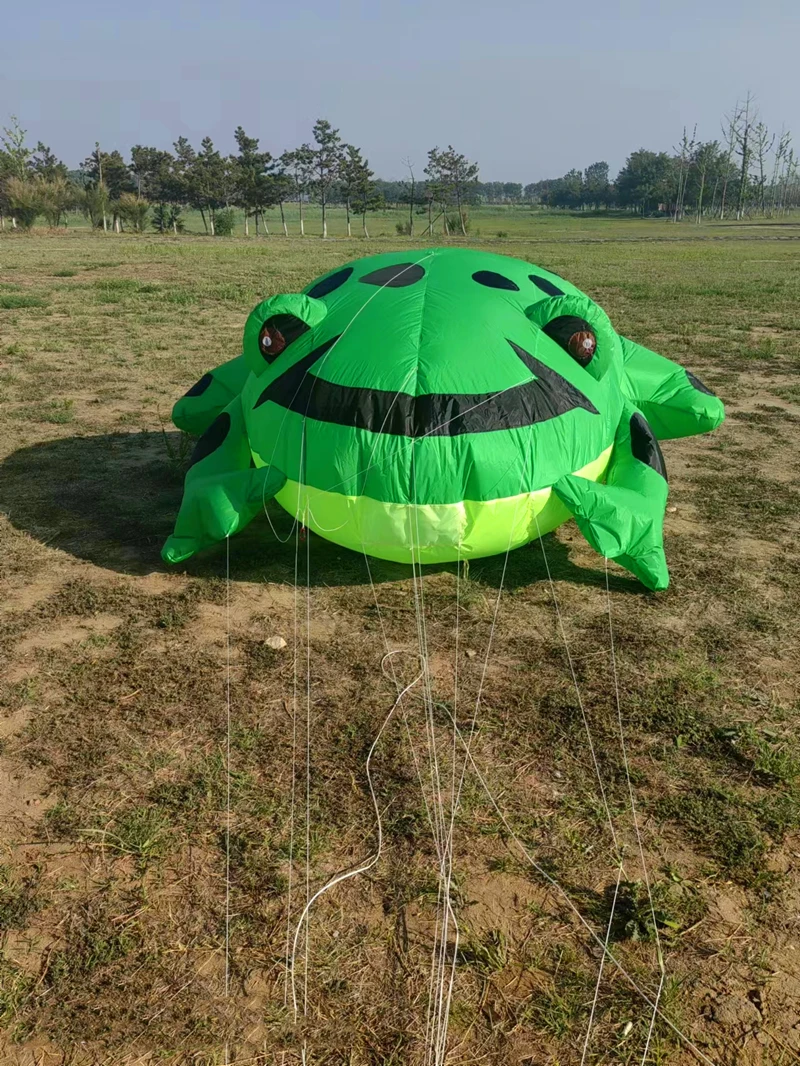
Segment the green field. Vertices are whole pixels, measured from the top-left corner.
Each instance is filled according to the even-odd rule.
[[[706,219],[699,226],[691,219],[676,224],[667,218],[642,218],[623,211],[577,212],[543,208],[538,206],[484,205],[467,208],[468,240],[490,241],[539,240],[621,240],[725,238],[741,236],[797,236],[800,221],[797,212],[774,219],[756,218],[746,221]],[[409,222],[408,206],[396,206],[367,214],[367,229],[371,239],[396,239],[398,226]],[[303,206],[305,237],[321,236],[321,208],[312,202]],[[329,238],[347,237],[345,209],[334,205],[327,212]],[[200,211],[185,208],[181,215],[187,236],[206,235]],[[264,214],[269,238],[284,239],[280,210],[273,208]],[[284,215],[290,238],[300,236],[299,211],[296,203],[285,204]],[[60,233],[91,232],[90,222],[80,214],[71,213]],[[426,209],[416,208],[414,216],[414,239],[427,241],[428,216]],[[240,209],[234,209],[234,237],[245,237],[244,215]],[[354,215],[351,220],[352,239],[363,239],[361,218]],[[435,240],[442,237],[442,223],[436,210],[433,215]],[[250,218],[250,239],[256,239],[255,222]],[[259,238],[268,239],[259,220]]]
[[[0,819],[0,1062],[12,1064],[281,1064],[310,1063],[384,1066],[422,1063],[437,890],[433,845],[412,753],[427,751],[421,702],[388,730],[372,762],[385,839],[380,863],[325,895],[311,913],[306,1014],[294,1025],[285,969],[287,882],[294,883],[293,920],[305,895],[305,685],[312,705],[308,851],[311,890],[373,852],[376,822],[364,772],[365,755],[396,693],[380,669],[386,647],[416,647],[415,589],[408,568],[375,562],[368,575],[364,560],[312,535],[298,546],[280,509],[255,522],[231,542],[229,583],[224,547],[167,572],[158,555],[177,510],[190,445],[168,422],[171,405],[206,369],[237,354],[246,312],[270,292],[296,291],[316,275],[356,255],[403,246],[391,212],[371,219],[372,240],[104,236],[83,231],[0,235]],[[487,210],[475,213],[469,241],[536,262],[572,280],[606,308],[618,330],[688,366],[725,399],[729,418],[715,435],[664,444],[672,491],[665,529],[672,588],[654,596],[612,563],[609,578],[572,523],[509,557],[428,571],[423,581],[434,690],[444,737],[458,665],[460,717],[470,721],[501,590],[473,753],[507,821],[504,826],[475,776],[468,776],[457,826],[453,898],[461,929],[447,1063],[511,1066],[580,1063],[601,956],[575,912],[604,939],[618,872],[566,654],[569,649],[624,859],[611,938],[613,952],[650,996],[659,985],[654,923],[664,955],[663,1011],[712,1062],[786,1066],[800,1059],[800,785],[798,607],[800,588],[800,225],[696,226]],[[586,1063],[641,1063],[652,1013],[609,962],[602,973]],[[628,755],[655,906],[647,903],[619,741],[609,638],[609,605]],[[231,657],[230,988],[225,990],[227,660]],[[648,1046],[647,1063],[701,1062],[660,1018]],[[291,819],[294,658],[302,687],[295,823]],[[513,837],[564,890],[560,895],[528,864]],[[296,550],[309,560],[294,591]]]

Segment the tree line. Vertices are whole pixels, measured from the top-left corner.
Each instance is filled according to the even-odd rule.
[[[575,209],[620,207],[637,210],[640,214],[667,214],[676,222],[690,215],[697,223],[708,217],[741,219],[755,215],[774,216],[800,206],[800,158],[793,148],[791,134],[783,128],[778,135],[770,131],[760,116],[750,93],[722,120],[721,139],[705,141],[698,138],[696,126],[690,135],[686,128],[678,145],[670,152],[655,152],[641,149],[631,154],[613,184],[609,179],[608,164],[599,161],[583,171],[572,170],[561,178],[539,182],[526,192],[548,206]]]
[[[478,165],[451,146],[430,149],[420,176],[411,160],[402,161],[409,176],[396,182],[377,179],[361,149],[346,142],[326,118],[315,121],[309,141],[274,156],[240,126],[233,132],[237,152],[223,156],[208,136],[195,149],[184,136],[174,142],[172,151],[136,144],[126,160],[118,150],[103,151],[98,142],[77,170],[70,170],[42,141],[30,148],[26,132],[13,116],[0,135],[0,227],[30,228],[39,217],[53,228],[66,223],[69,212],[81,211],[94,227],[115,231],[181,233],[188,208],[198,212],[207,235],[230,235],[238,209],[243,213],[245,234],[269,233],[267,211],[279,213],[281,231],[288,236],[287,205],[295,206],[299,231],[304,236],[308,204],[315,203],[321,208],[322,236],[327,237],[330,205],[344,207],[348,237],[355,219],[368,237],[368,213],[387,207],[399,212],[398,234],[468,233],[471,205],[524,205],[583,211],[619,209],[646,215],[668,215],[672,220],[777,215],[800,205],[799,162],[789,132],[770,133],[750,94],[723,119],[721,139],[703,141],[688,130],[671,152],[640,149],[631,153],[614,180],[603,160],[556,178],[530,182],[480,182]]]
[[[181,233],[185,226],[184,213],[188,208],[198,211],[207,235],[229,235],[233,228],[236,208],[244,213],[245,234],[268,232],[266,211],[278,209],[283,233],[289,235],[285,205],[296,204],[300,234],[305,235],[305,208],[313,201],[321,206],[323,238],[328,236],[328,208],[333,204],[345,207],[347,235],[351,237],[353,220],[359,219],[364,235],[368,237],[367,214],[391,203],[409,203],[408,219],[398,223],[398,232],[414,234],[415,212],[427,213],[430,232],[440,220],[445,233],[455,228],[467,233],[466,205],[472,201],[479,168],[451,147],[430,149],[424,170],[426,180],[416,182],[413,164],[408,164],[410,179],[396,192],[391,183],[379,181],[359,148],[342,140],[340,133],[326,118],[315,121],[310,141],[275,157],[240,126],[233,133],[238,152],[225,157],[207,136],[196,150],[185,137],[179,137],[171,151],[140,145],[132,146],[128,162],[118,150],[104,152],[98,144],[77,170],[71,171],[40,141],[34,149],[28,146],[27,133],[13,116],[0,135],[0,226],[29,229],[40,216],[53,228],[65,223],[68,213],[80,209],[93,226],[105,230],[142,232],[149,226],[161,233]]]

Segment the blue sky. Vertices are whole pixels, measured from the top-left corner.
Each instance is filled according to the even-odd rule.
[[[600,2],[407,0],[365,2],[326,0],[226,0],[141,0],[124,6],[109,0],[37,0],[4,13],[0,49],[0,120],[17,113],[33,142],[41,138],[72,166],[85,157],[99,138],[103,149],[127,152],[134,142],[167,147],[181,134],[196,144],[207,133],[225,153],[233,148],[232,131],[240,123],[274,154],[309,139],[315,117],[328,117],[347,140],[362,147],[380,176],[402,176],[402,159],[409,155],[421,173],[428,148],[450,143],[479,162],[483,179],[532,181],[606,158],[614,173],[635,148],[669,149],[678,142],[685,124],[705,139],[719,137],[720,116],[751,88],[769,126],[792,125],[800,116],[800,82],[797,59],[800,20],[796,0],[697,0]]]

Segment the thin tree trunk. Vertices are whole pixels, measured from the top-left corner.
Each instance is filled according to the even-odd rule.
[[[214,214],[213,210],[209,210],[209,214],[210,234],[211,236],[215,236]]]
[[[347,236],[349,239],[352,235],[351,233],[350,210],[350,206],[349,197],[347,197],[345,201],[346,207],[346,222]]]
[[[204,231],[207,236],[209,231],[205,212],[203,208],[199,208],[204,226]]]
[[[285,237],[288,237],[288,230],[287,225],[285,219],[284,209],[284,205],[281,199],[279,202],[281,221]]]
[[[715,210],[716,202],[716,196],[719,180],[718,174],[715,179],[714,186],[712,191],[711,210],[711,214],[713,218]]]
[[[697,224],[699,225],[701,220],[703,196],[705,181],[705,171],[703,171],[701,175],[701,182],[698,196],[697,215]]]
[[[173,217],[173,224],[172,222],[173,232],[176,237],[178,234],[177,223],[177,219]]]
[[[737,220],[740,220],[743,214],[744,202],[744,198],[748,175],[750,156],[750,143],[749,108],[745,115],[745,124],[742,137],[741,148],[742,161],[737,200]]]
[[[245,236],[249,238],[249,216],[247,210],[245,210],[244,216],[245,232]],[[256,216],[256,237],[258,234],[258,224],[257,213]]]
[[[467,235],[462,209],[460,197],[460,188],[457,182],[455,188],[457,203],[457,207],[462,234],[465,238]]]
[[[268,226],[265,215],[262,210],[261,215],[261,220],[263,225],[265,236],[270,236]]]
[[[327,231],[326,202],[324,190],[321,197],[322,217],[322,238],[327,239]]]
[[[362,215],[362,222],[363,230],[365,238],[369,238],[369,234],[367,229],[366,218],[366,210]]]
[[[114,229],[117,234],[121,233],[120,222],[119,217],[115,217],[114,222]]]
[[[102,161],[99,147],[99,143],[96,143],[97,160],[98,164],[99,178],[99,184],[101,188],[103,184],[102,165]],[[106,217],[105,206],[103,206],[103,227],[104,233],[107,233],[107,221]]]
[[[304,232],[304,224],[303,213],[302,198],[299,198],[298,202],[299,208],[299,219],[300,233],[301,237],[305,235]]]

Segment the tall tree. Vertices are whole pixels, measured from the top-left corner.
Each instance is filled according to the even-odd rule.
[[[112,214],[112,225],[119,232],[119,222],[116,204],[123,193],[136,191],[136,187],[129,169],[119,151],[115,150],[110,153],[102,152],[96,142],[95,151],[83,162],[82,167],[86,180],[86,184],[97,188],[103,184],[107,190]]]
[[[731,127],[734,151],[740,158],[737,198],[737,220],[743,217],[748,192],[750,167],[753,153],[753,134],[757,116],[757,112],[752,94],[748,92],[744,105],[737,103],[731,121]]]
[[[572,169],[561,178],[551,181],[545,196],[546,203],[550,206],[575,209],[581,207],[583,202],[583,176],[581,171],[577,169]]]
[[[361,216],[364,237],[369,237],[366,222],[367,211],[376,209],[381,200],[376,191],[373,172],[369,166],[369,162],[362,157],[360,150],[348,144],[346,148],[345,158],[341,170],[341,179],[347,214],[347,235],[351,236],[350,215],[351,209]]]
[[[414,228],[414,209],[415,203],[416,181],[414,171],[414,163],[407,156],[403,161],[403,165],[408,169],[410,178],[409,188],[407,192],[409,207],[408,235],[413,238]]]
[[[57,158],[50,148],[39,141],[30,161],[30,168],[32,173],[43,180],[52,181],[57,179],[68,180],[69,174],[67,166]]]
[[[279,159],[279,163],[283,171],[292,183],[294,196],[298,204],[300,236],[304,236],[303,204],[307,195],[312,176],[314,164],[314,153],[309,144],[303,144],[299,148],[284,152]]]
[[[642,149],[630,154],[616,181],[616,186],[618,201],[621,205],[636,207],[643,216],[663,205],[671,203],[674,187],[674,161],[666,152],[657,153]]]
[[[716,180],[717,185],[721,174],[721,155],[719,142],[715,140],[708,142],[699,142],[694,146],[687,180],[686,193],[687,201],[695,204],[695,219],[698,225],[702,222],[707,189],[710,182]],[[712,207],[714,194],[712,191]]]
[[[607,205],[609,196],[609,164],[605,161],[598,161],[588,166],[584,172],[582,192],[582,198],[584,203],[592,205],[595,209]]]
[[[187,190],[189,203],[200,211],[206,233],[215,234],[215,213],[228,202],[232,189],[232,184],[229,166],[216,149],[210,137],[205,137],[201,143],[201,148],[187,164],[186,169]]]
[[[5,159],[5,169],[8,176],[17,178],[24,181],[29,175],[29,163],[32,152],[26,145],[27,130],[22,129],[16,116],[11,115],[9,127],[3,127],[0,142]]]
[[[236,204],[243,209],[245,216],[245,236],[249,235],[249,216],[254,215],[257,235],[259,216],[263,219],[263,213],[266,207],[271,206],[274,187],[269,179],[273,164],[271,152],[259,151],[259,140],[248,136],[240,125],[233,134],[240,152],[232,160]]]
[[[775,141],[775,135],[770,133],[763,121],[759,121],[755,125],[753,132],[753,154],[757,169],[756,185],[760,212],[763,216],[766,212],[767,157],[771,151]]]
[[[362,156],[360,150],[351,145],[344,145],[343,159],[340,165],[340,182],[342,195],[346,210],[346,224],[347,236],[351,237],[351,213],[355,204],[362,216],[365,234],[367,237],[365,220],[366,206],[374,195],[375,189],[372,172],[367,161]]]
[[[275,169],[267,176],[267,193],[269,206],[277,205],[279,208],[282,228],[284,236],[288,236],[288,229],[286,221],[284,205],[293,195],[294,184],[290,175],[280,169],[277,163]]]
[[[163,202],[163,190],[161,186],[165,183],[166,177],[173,162],[173,158],[169,152],[153,147],[135,145],[131,150],[131,160],[130,169],[135,182],[137,198]]]
[[[773,171],[770,186],[771,197],[770,210],[772,214],[775,210],[779,199],[780,178],[782,174],[784,162],[791,145],[791,134],[784,129],[782,129],[776,150],[773,163]]]
[[[455,199],[458,216],[458,222],[463,235],[466,236],[466,223],[464,211],[464,204],[478,179],[478,165],[468,160],[463,154],[456,152],[452,145],[448,145],[444,151],[436,147],[428,152],[428,163],[424,171],[432,184],[442,206],[445,233],[448,233],[447,206]]]
[[[322,222],[322,237],[327,239],[327,207],[331,186],[338,178],[344,156],[344,147],[338,130],[333,128],[328,120],[318,119],[313,126],[312,133],[316,147],[312,149],[313,163],[313,187],[321,204]]]
[[[695,150],[698,143],[696,139],[696,125],[690,139],[684,126],[683,136],[677,149],[673,149],[676,154],[675,164],[677,169],[677,185],[674,202],[673,221],[677,222],[683,218],[684,203],[688,179],[693,160]]]

